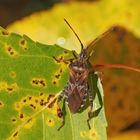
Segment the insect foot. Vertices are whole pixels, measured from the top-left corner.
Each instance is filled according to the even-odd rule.
[[[89,121],[93,118],[93,114],[90,110],[88,113],[88,115],[87,124],[89,129],[91,129],[90,122]]]
[[[57,112],[58,117],[62,119],[62,121],[61,125],[57,130],[59,131],[64,125],[65,124],[64,117],[62,110],[59,108],[58,107]]]

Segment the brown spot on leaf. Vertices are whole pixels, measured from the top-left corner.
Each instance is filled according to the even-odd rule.
[[[64,49],[64,53],[67,54],[69,52],[65,50]]]
[[[18,135],[18,131],[16,131],[13,135],[13,137],[16,137]]]
[[[36,107],[32,104],[29,105],[34,109],[36,109]]]
[[[30,96],[27,98],[30,100],[33,98]]]
[[[48,126],[54,126],[54,120],[50,118],[47,118],[46,122]]]
[[[2,31],[2,35],[8,35],[10,34],[6,31]]]
[[[40,96],[43,96],[45,94],[42,92],[41,91]]]
[[[53,84],[56,85],[56,81],[53,81]]]
[[[11,78],[15,78],[16,77],[16,73],[13,71],[9,74]]]
[[[8,93],[9,91],[10,93],[15,91],[19,88],[18,87],[16,83],[14,83],[10,85],[7,85],[6,89]]]
[[[59,79],[60,75],[61,74],[59,74],[55,75],[56,78]]]
[[[24,116],[21,112],[20,117],[22,120]]]
[[[52,108],[55,102],[56,102],[56,97],[48,106],[48,108]]]
[[[48,102],[49,104],[50,99],[54,97],[54,95],[50,94],[49,94],[47,98],[47,101],[44,101],[43,103],[45,106]]]
[[[55,95],[49,94],[47,99],[48,103],[50,99],[54,97],[55,97]]]
[[[13,92],[13,88],[12,87],[8,87],[7,90],[11,92],[12,90]]]
[[[96,133],[94,132],[91,134],[93,136],[91,137],[95,137]]]
[[[25,40],[22,40],[20,41],[21,45],[25,45]]]
[[[62,71],[64,70],[60,69],[60,73],[64,72]]]
[[[26,100],[26,99],[24,99],[23,101],[25,104]]]
[[[45,86],[45,82],[42,80],[41,79],[40,84],[42,84],[42,86]]]
[[[0,107],[1,109],[4,105],[0,100]]]
[[[44,106],[47,105],[48,102],[44,102]]]
[[[19,43],[20,43],[21,48],[24,48],[22,49],[27,50],[26,40],[22,39]]]
[[[34,79],[33,79],[31,83],[32,83],[32,85],[40,87],[45,87],[46,86],[46,82],[45,79],[42,79],[36,78]]]
[[[62,118],[63,117],[63,113],[61,109],[59,108],[57,108],[57,114],[59,118]]]
[[[29,118],[27,121],[27,123],[30,123],[32,120],[32,118]]]
[[[40,104],[42,106],[45,104],[41,101]]]
[[[15,108],[19,110],[20,109],[20,105],[21,104],[17,103],[15,104]]]
[[[35,99],[35,103],[38,103],[39,102],[38,99]]]
[[[9,45],[5,45],[6,51],[10,56],[16,56],[17,54],[17,52]]]
[[[14,55],[14,52],[10,52],[10,55]]]
[[[11,121],[15,123],[16,122],[16,118],[12,118]]]

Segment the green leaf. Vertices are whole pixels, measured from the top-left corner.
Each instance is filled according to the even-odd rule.
[[[33,41],[25,35],[21,36],[14,33],[9,33],[1,27],[0,29],[0,74],[1,72],[0,81],[0,140],[16,140],[14,139],[23,140],[33,140],[31,139],[40,140],[46,140],[50,139],[55,140],[86,140],[90,139],[101,140],[106,140],[106,122],[105,118],[104,113],[103,103],[99,102],[102,100],[103,102],[103,92],[101,83],[96,74],[92,75],[91,79],[93,83],[91,85],[95,91],[94,108],[95,112],[97,116],[93,118],[90,122],[92,128],[93,129],[89,130],[87,124],[87,120],[89,108],[85,109],[80,113],[75,114],[71,114],[66,104],[65,107],[65,125],[60,131],[56,131],[60,126],[62,122],[62,118],[58,116],[57,111],[63,103],[62,101],[59,107],[56,103],[52,104],[52,107],[47,107],[46,105],[51,103],[51,99],[53,99],[56,94],[61,92],[65,85],[68,80],[68,65],[61,61],[60,63],[56,62],[53,57],[64,59],[72,58],[73,57],[71,52],[56,45],[46,45]],[[98,114],[96,113],[98,110]]]

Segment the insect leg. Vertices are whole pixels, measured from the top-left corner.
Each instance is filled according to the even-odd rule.
[[[93,97],[91,89],[89,89],[88,94],[89,94],[89,98],[90,110],[88,113],[88,117],[87,122],[89,129],[91,129],[89,121],[92,119],[92,115],[93,105]]]
[[[58,131],[64,126],[65,122],[65,115],[64,117],[65,111],[64,113],[65,109],[65,105],[63,101],[63,104],[62,109],[60,108],[57,109],[57,114],[59,118],[62,118],[62,122],[59,128],[57,129]]]
[[[92,50],[87,58],[87,62],[92,55],[93,55],[94,51],[95,50]]]
[[[81,105],[80,108],[80,109],[84,107],[86,103],[87,98],[87,94],[85,94]]]
[[[87,94],[88,90],[88,85],[86,85],[85,90],[85,92],[82,102],[80,109],[84,107],[86,104],[87,98],[88,92]]]
[[[77,60],[78,58],[75,50],[72,50],[73,55]]]
[[[64,88],[58,97],[57,102],[59,103],[65,95],[66,93],[65,94],[65,90]]]
[[[59,58],[56,58],[55,56],[51,57],[58,63],[64,62],[65,64],[69,64],[69,62],[73,62],[74,58],[69,58],[71,59],[64,60],[63,57]]]
[[[57,129],[58,131],[64,126],[65,122],[65,115],[64,117],[65,111],[64,113],[65,109],[65,105],[63,101],[63,104],[62,109],[60,108],[57,109],[57,113],[59,118],[62,118],[62,122],[61,126]],[[67,95],[67,84],[64,89],[62,91],[58,97],[57,103],[59,103],[62,99],[64,96],[66,99]]]

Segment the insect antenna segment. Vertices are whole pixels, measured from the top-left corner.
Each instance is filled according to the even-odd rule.
[[[84,46],[82,42],[77,34],[69,23],[64,17],[64,20],[66,23],[70,28],[73,32],[79,41],[81,45],[81,53],[84,48]]]

